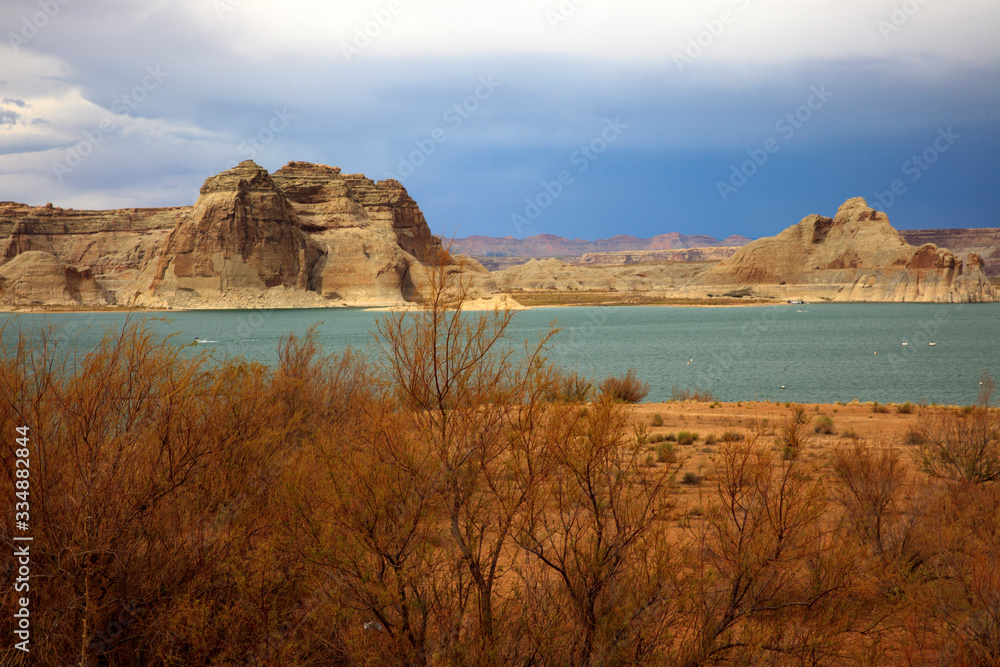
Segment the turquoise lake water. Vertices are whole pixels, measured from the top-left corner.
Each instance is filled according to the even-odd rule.
[[[985,371],[1000,380],[1000,304],[964,305],[912,304],[809,304],[727,308],[633,307],[548,308],[525,311],[515,315],[512,331],[514,338],[535,340],[554,322],[560,329],[547,356],[568,368],[598,379],[635,367],[651,388],[647,401],[669,400],[673,386],[710,390],[719,401],[764,400],[813,402],[862,401],[967,404],[975,401],[981,376]],[[172,340],[181,345],[197,338],[214,342],[189,347],[222,358],[237,355],[274,363],[279,338],[290,333],[300,334],[318,322],[319,339],[328,353],[352,346],[374,352],[373,337],[376,320],[386,314],[353,309],[255,311],[194,311],[169,313],[150,321],[160,334],[177,334]],[[8,346],[18,331],[36,337],[41,327],[51,326],[63,349],[92,347],[109,327],[120,326],[127,316],[117,313],[27,314],[0,319],[8,322],[2,337]]]

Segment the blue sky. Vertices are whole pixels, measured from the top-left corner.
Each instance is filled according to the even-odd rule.
[[[309,0],[6,0],[0,8],[0,199],[87,209],[191,204],[205,178],[249,157],[272,171],[293,159],[330,164],[377,179],[398,177],[421,206],[434,232],[445,236],[554,234],[592,239],[621,234],[648,236],[663,233],[770,236],[812,212],[830,215],[848,197],[864,196],[899,228],[1000,227],[1000,45],[1000,3],[995,0],[726,0],[699,2],[632,0],[442,0],[327,1]]]

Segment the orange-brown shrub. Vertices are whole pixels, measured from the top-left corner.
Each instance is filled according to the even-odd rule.
[[[642,382],[637,375],[635,369],[629,369],[624,376],[618,377],[611,376],[602,381],[599,386],[601,393],[610,397],[615,400],[627,403],[639,403],[648,395],[650,389],[648,383]]]

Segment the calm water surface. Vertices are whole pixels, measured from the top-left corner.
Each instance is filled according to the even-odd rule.
[[[533,341],[554,323],[559,329],[548,356],[568,368],[599,379],[635,367],[652,388],[647,401],[669,400],[673,385],[710,390],[720,401],[765,400],[816,402],[850,401],[970,403],[975,400],[981,374],[986,371],[1000,380],[1000,304],[966,305],[904,304],[811,304],[728,308],[634,307],[536,309],[516,314],[512,330],[514,338]],[[198,338],[209,341],[186,349],[208,352],[216,358],[242,356],[273,364],[279,339],[290,333],[300,334],[317,323],[319,339],[328,352],[352,346],[374,353],[373,336],[377,319],[386,315],[358,309],[174,312],[150,321],[152,327],[180,346]],[[117,313],[71,314],[29,314],[10,317],[2,337],[8,346],[18,330],[36,338],[43,327],[51,327],[64,349],[92,347],[109,328],[120,326],[127,316]]]

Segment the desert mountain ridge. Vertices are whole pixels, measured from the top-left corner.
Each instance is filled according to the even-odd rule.
[[[734,235],[722,240],[706,235],[685,235],[677,232],[673,232],[648,238],[641,238],[629,235],[616,235],[609,238],[591,241],[577,238],[570,239],[550,234],[540,234],[520,239],[510,236],[498,238],[483,236],[472,236],[454,239],[450,248],[456,253],[476,257],[525,257],[538,258],[573,257],[593,253],[636,251],[658,251],[682,249],[717,247],[737,247],[748,243],[752,240],[744,236]]]

